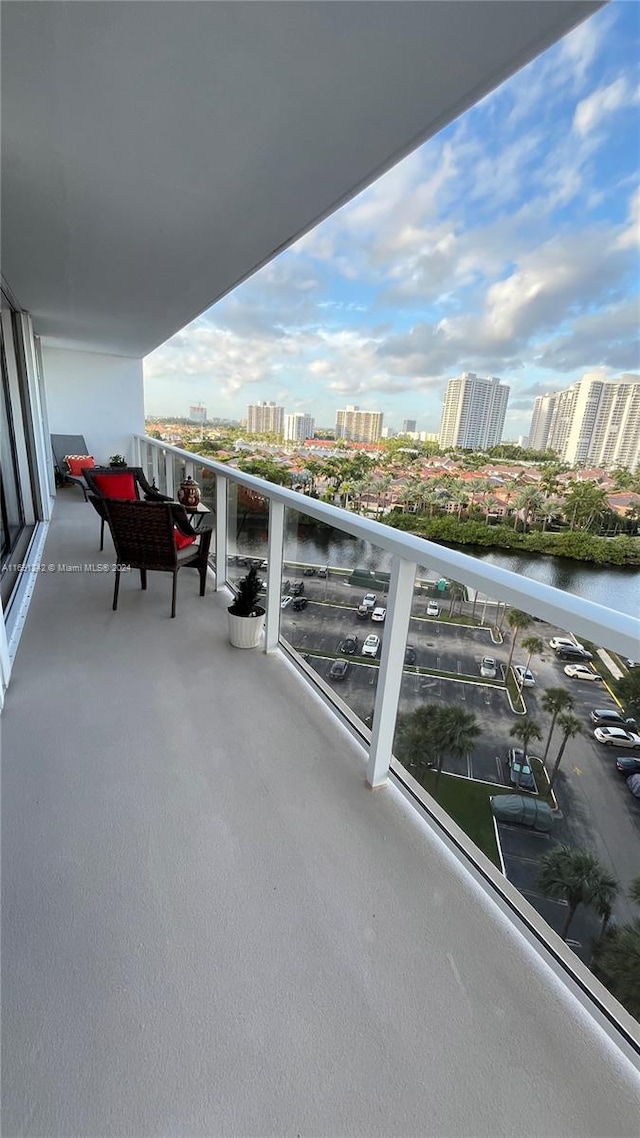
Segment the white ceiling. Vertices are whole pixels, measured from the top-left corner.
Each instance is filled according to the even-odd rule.
[[[17,0],[2,4],[2,272],[19,304],[33,314],[37,332],[55,342],[135,356],[145,355],[570,28],[601,6],[581,0],[434,2],[145,2],[39,3]]]

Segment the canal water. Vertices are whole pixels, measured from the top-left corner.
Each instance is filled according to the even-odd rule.
[[[461,550],[486,562],[630,615],[640,616],[640,569],[595,566],[587,563],[552,557],[534,556],[466,547]],[[368,543],[331,530],[318,530],[314,527],[297,527],[296,532],[288,531],[285,550],[286,559],[316,565],[331,565],[344,568],[364,568],[375,570],[390,571],[391,555]],[[254,533],[247,535],[251,546],[260,547],[262,557],[264,540]]]

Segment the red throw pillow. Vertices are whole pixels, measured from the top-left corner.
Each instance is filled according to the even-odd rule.
[[[74,455],[67,455],[64,460],[69,468],[70,474],[75,477],[81,477],[83,469],[95,467],[95,462],[93,456],[86,455],[82,456]]]
[[[117,474],[96,474],[92,477],[99,490],[105,497],[123,500],[136,500],[137,496],[135,480],[133,473],[128,472]]]
[[[195,542],[196,538],[192,536],[185,535],[176,528],[174,528],[174,537],[176,548],[178,551],[186,547]]]

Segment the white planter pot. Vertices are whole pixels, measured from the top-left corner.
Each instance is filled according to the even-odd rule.
[[[265,613],[263,609],[258,609],[256,615],[250,617],[238,616],[228,611],[229,631],[230,642],[232,646],[245,649],[258,647],[259,642],[264,628],[265,618]]]

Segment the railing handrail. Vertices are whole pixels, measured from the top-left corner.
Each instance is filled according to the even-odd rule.
[[[637,659],[640,654],[640,620],[623,613],[531,579],[420,537],[393,529],[376,520],[367,518],[269,482],[198,454],[145,435],[134,435],[136,440],[174,455],[187,462],[197,462],[217,475],[254,491],[263,497],[280,503],[379,547],[392,554],[417,565],[427,565],[447,577],[474,588],[490,586],[493,598],[506,602],[563,629],[567,629],[604,647],[609,647],[630,658]]]

